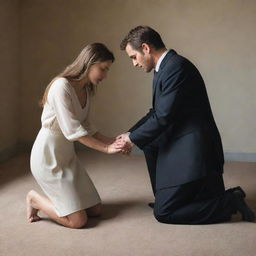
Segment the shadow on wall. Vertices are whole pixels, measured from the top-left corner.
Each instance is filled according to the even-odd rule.
[[[4,186],[4,185],[24,176],[30,174],[30,165],[29,160],[28,153],[20,153],[15,157],[4,162],[5,163],[0,163],[0,191]]]

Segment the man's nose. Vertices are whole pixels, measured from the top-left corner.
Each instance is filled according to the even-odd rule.
[[[139,65],[138,64],[136,60],[133,60],[133,64],[135,67]]]

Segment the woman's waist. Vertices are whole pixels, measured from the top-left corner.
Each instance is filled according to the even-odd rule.
[[[42,126],[38,134],[38,138],[39,136],[41,141],[42,139],[47,140],[49,140],[53,142],[59,142],[67,144],[73,144],[73,142],[68,140],[64,135],[60,129],[55,129],[52,127],[46,126]]]
[[[44,121],[42,123],[42,128],[48,129],[53,132],[61,134],[63,134],[57,121],[55,117],[54,119],[50,121],[48,119],[48,122]]]
[[[40,151],[48,151],[48,150],[56,152],[54,153],[60,152],[58,153],[64,152],[73,153],[74,149],[74,143],[71,141],[67,140],[65,136],[61,133],[54,131],[51,129],[44,127],[42,127],[39,132],[33,146],[34,150],[36,149]]]

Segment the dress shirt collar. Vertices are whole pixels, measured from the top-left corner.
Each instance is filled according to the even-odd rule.
[[[157,62],[155,69],[155,72],[158,72],[162,61],[166,55],[169,51],[170,50],[166,50],[160,57]]]

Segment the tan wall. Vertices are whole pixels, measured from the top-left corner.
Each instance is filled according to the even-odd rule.
[[[19,66],[20,62],[19,55],[19,0],[12,0],[8,1],[0,0],[0,54],[1,52],[0,61],[1,78],[0,87],[1,88],[0,99],[0,152],[13,151],[13,149],[16,145],[18,140],[19,123],[18,116],[18,109],[20,100],[19,93],[20,84],[19,81]]]
[[[22,69],[22,87],[21,138],[25,141],[33,141],[40,126],[40,115],[41,111],[37,106],[37,102],[45,86],[51,78],[71,62],[86,43],[100,41],[107,44],[113,51],[117,59],[109,74],[109,78],[98,87],[98,95],[94,98],[93,112],[95,120],[102,132],[111,135],[115,135],[126,130],[141,116],[149,109],[151,101],[151,82],[152,74],[147,74],[133,68],[125,53],[119,51],[119,45],[120,41],[129,29],[140,24],[150,25],[160,32],[167,46],[175,49],[181,54],[186,56],[196,64],[205,79],[214,114],[222,136],[225,151],[234,152],[256,152],[254,115],[256,111],[255,98],[256,88],[254,84],[254,77],[256,62],[256,54],[255,50],[256,40],[255,30],[256,18],[256,1],[245,0],[192,0],[125,0],[70,1],[58,0],[51,1],[35,0],[22,1],[21,15]]]

